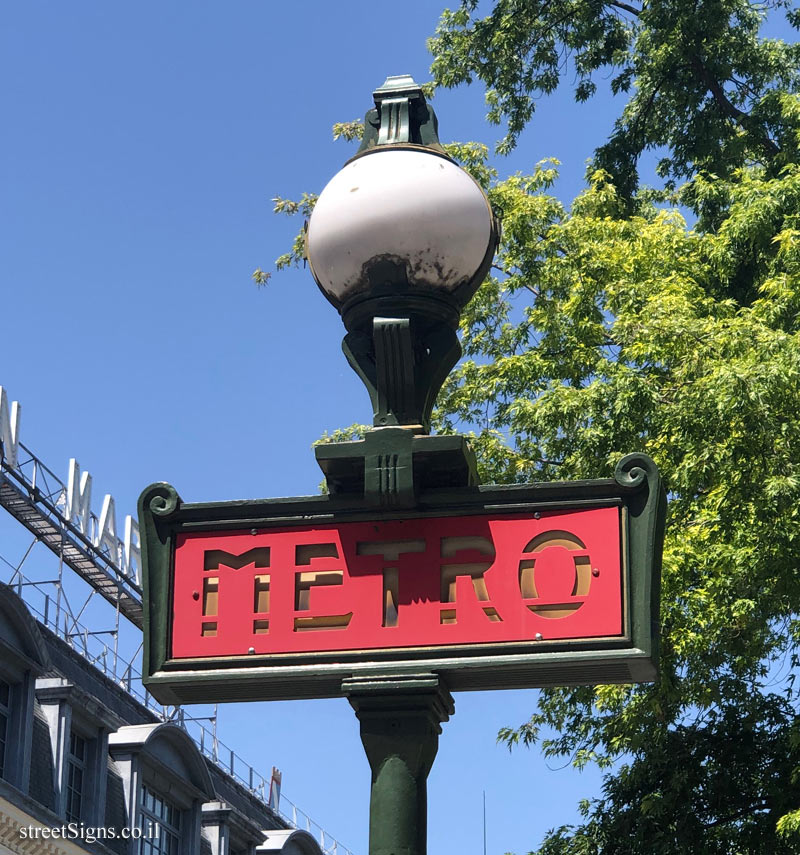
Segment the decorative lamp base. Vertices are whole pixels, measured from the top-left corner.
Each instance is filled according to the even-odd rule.
[[[461,490],[479,485],[476,458],[464,436],[418,436],[406,427],[388,427],[368,431],[363,440],[319,445],[315,447],[316,459],[325,476],[329,493],[333,496],[351,496],[366,500],[372,505],[387,507],[413,507],[420,494],[429,490]]]
[[[441,386],[462,353],[456,332],[459,317],[457,308],[448,300],[432,295],[407,293],[353,301],[344,307],[342,316],[348,332],[343,341],[343,350],[350,364],[367,388],[373,407],[373,423],[375,427],[404,426],[416,433],[429,433],[433,406]]]

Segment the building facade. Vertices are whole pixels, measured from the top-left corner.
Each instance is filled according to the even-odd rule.
[[[34,617],[13,589],[0,582],[0,851],[30,855],[207,855],[266,855],[277,851],[289,855],[323,855],[320,846],[310,833],[290,827],[279,814],[205,755],[180,725],[162,720]]]

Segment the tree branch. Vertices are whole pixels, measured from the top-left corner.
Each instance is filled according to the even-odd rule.
[[[770,802],[766,799],[762,799],[760,802],[748,805],[741,809],[729,815],[718,818],[712,821],[703,823],[704,827],[708,829],[727,824],[743,818],[753,813],[754,810],[762,810],[770,807]]]
[[[619,8],[630,13],[637,17],[641,14],[641,10],[635,8],[620,0],[609,0],[608,5]]]
[[[762,145],[771,158],[780,153],[780,148],[764,133],[764,129],[753,119],[751,115],[738,109],[728,98],[719,82],[711,75],[699,56],[693,54],[690,58],[692,68],[706,85],[718,105],[727,116],[732,119],[745,130],[759,137]]]

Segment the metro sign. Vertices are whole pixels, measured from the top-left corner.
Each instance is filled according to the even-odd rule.
[[[178,658],[419,647],[553,639],[619,637],[623,632],[620,538],[607,536],[620,530],[619,507],[542,513],[537,520],[526,515],[437,517],[369,523],[343,523],[306,529],[288,528],[250,532],[179,535],[176,544],[172,597],[172,656]]]
[[[159,701],[180,702],[340,695],[341,680],[358,674],[437,671],[452,689],[653,680],[658,593],[657,561],[664,496],[650,460],[650,470],[634,466],[605,481],[473,488],[425,497],[424,509],[377,513],[332,496],[206,505],[184,505],[169,485],[154,485],[143,493],[139,512],[144,541],[146,612],[145,684]]]

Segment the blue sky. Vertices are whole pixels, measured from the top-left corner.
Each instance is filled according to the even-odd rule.
[[[0,251],[2,259],[0,384],[22,405],[22,440],[65,479],[70,456],[93,474],[97,511],[102,493],[113,492],[120,515],[134,511],[139,491],[153,480],[170,480],[188,502],[315,493],[321,477],[309,446],[324,431],[371,418],[368,397],[341,354],[342,325],[306,270],[284,271],[259,291],[249,278],[287,249],[298,224],[271,214],[271,198],[320,190],[354,149],[331,141],[332,123],[361,117],[371,105],[371,93],[389,74],[412,73],[420,82],[429,78],[425,40],[433,31],[441,8],[432,0],[409,0],[401,5],[360,2],[152,2],[122,4],[28,0],[4,7],[0,49],[3,101]],[[494,742],[498,727],[522,723],[535,705],[535,691],[459,694],[429,781],[429,851],[482,852],[482,791],[486,791],[488,852],[525,852],[537,845],[546,829],[574,819],[577,799],[598,792],[599,773],[549,768],[537,749],[508,751]],[[220,737],[261,770],[282,768],[285,794],[358,855],[367,855],[369,775],[354,716],[345,700],[229,706],[220,710]],[[541,105],[513,155],[498,164],[502,173],[531,168],[540,159],[554,155],[564,164],[556,193],[567,202],[581,189],[585,160],[610,129],[616,107],[607,96],[576,108],[566,90]],[[476,87],[436,95],[441,138],[495,142],[500,132],[485,124],[482,92]],[[22,554],[27,539],[2,518],[0,552]]]

